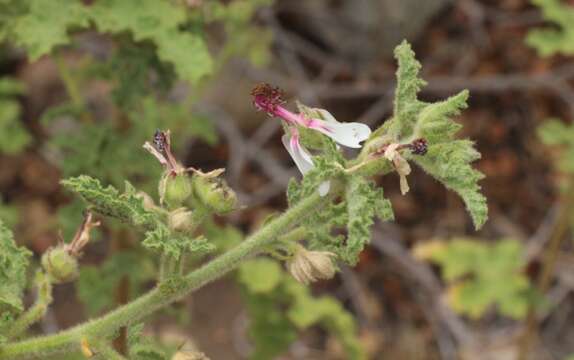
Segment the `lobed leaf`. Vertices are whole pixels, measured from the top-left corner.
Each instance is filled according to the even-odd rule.
[[[536,49],[541,56],[549,56],[558,53],[566,55],[574,54],[574,8],[561,0],[532,0],[532,3],[541,9],[544,20],[552,24],[553,27],[532,30],[527,34],[526,43]]]
[[[142,197],[136,194],[136,190],[129,182],[125,182],[126,190],[123,194],[111,186],[103,187],[98,179],[83,175],[78,177],[62,180],[62,185],[81,196],[88,205],[93,211],[102,215],[112,217],[126,223],[130,223],[145,228],[154,228],[158,222],[157,215],[144,207]]]
[[[465,140],[455,140],[454,136],[461,126],[450,119],[467,106],[468,91],[464,91],[443,101],[435,103],[427,103],[419,100],[417,94],[426,83],[417,77],[421,67],[414,54],[409,44],[405,41],[395,49],[395,56],[399,64],[397,72],[397,86],[393,118],[374,134],[380,135],[381,130],[391,137],[390,142],[408,143],[419,138],[424,138],[428,144],[428,153],[423,156],[408,155],[409,160],[413,161],[449,189],[455,191],[463,200],[472,218],[475,228],[479,229],[487,219],[488,210],[485,197],[480,193],[480,187],[477,182],[484,177],[481,173],[473,169],[470,163],[480,158],[480,154],[475,150],[472,142]]]
[[[8,314],[14,314],[23,311],[22,294],[26,284],[26,273],[32,253],[24,247],[17,246],[14,240],[12,232],[0,221],[0,316],[3,322],[7,322],[12,316]]]

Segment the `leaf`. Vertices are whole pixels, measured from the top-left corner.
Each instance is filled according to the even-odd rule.
[[[442,183],[445,187],[456,192],[463,200],[469,213],[472,217],[475,228],[478,229],[484,224],[488,216],[488,210],[486,199],[480,192],[481,188],[478,181],[485,177],[483,174],[473,168],[470,163],[479,158],[480,154],[475,150],[471,141],[465,140],[454,140],[450,142],[445,142],[429,146],[427,154],[423,156],[417,156],[412,160],[426,172]]]
[[[182,254],[192,252],[210,252],[215,250],[215,246],[208,241],[205,237],[201,236],[197,238],[193,238],[189,236],[170,231],[167,226],[159,222],[154,230],[146,232],[142,245],[151,250],[166,254],[174,258],[178,259]]]
[[[397,142],[405,144],[419,138],[424,138],[428,144],[428,151],[426,155],[404,155],[407,159],[413,161],[449,189],[455,191],[463,200],[472,218],[475,228],[479,229],[487,219],[488,210],[485,197],[480,193],[478,181],[483,178],[482,174],[471,167],[470,163],[480,158],[480,154],[474,149],[474,144],[467,140],[455,140],[454,136],[461,126],[450,119],[467,106],[468,93],[466,90],[441,102],[433,103],[427,103],[419,100],[417,94],[426,83],[417,77],[421,66],[409,44],[405,41],[395,49],[395,56],[399,64],[397,72],[397,85],[393,118],[374,133],[376,137],[382,132],[391,137],[389,142]]]
[[[195,82],[212,71],[212,60],[203,38],[195,33],[181,29],[186,19],[185,10],[181,7],[169,2],[150,0],[101,0],[94,3],[91,7],[92,19],[101,32],[110,32],[116,34],[129,31],[136,41],[150,40],[156,44],[159,58],[173,65],[178,75],[183,79]]]
[[[23,291],[26,285],[26,273],[32,253],[24,247],[20,247],[15,243],[12,232],[0,221],[0,316],[6,321],[8,314],[15,314],[23,311],[23,304],[21,299]]]
[[[344,348],[348,359],[365,359],[365,354],[356,336],[357,330],[354,319],[335,298],[324,296],[317,298],[313,297],[309,289],[293,280],[273,259],[258,259],[256,263],[252,261],[250,266],[242,268],[239,273],[239,281],[243,285],[242,292],[250,317],[250,334],[255,346],[251,359],[272,359],[283,353],[297,337],[297,332],[313,326],[320,326],[340,341]],[[272,275],[261,275],[265,271],[269,271]],[[264,283],[262,287],[260,281]]]
[[[62,180],[62,185],[81,196],[93,211],[105,216],[109,216],[118,219],[123,222],[130,223],[145,228],[154,227],[157,223],[156,214],[146,209],[143,204],[143,198],[137,195],[135,190],[131,184],[126,181],[126,191],[122,194],[116,189],[111,186],[103,187],[98,180],[84,175],[78,177]]]
[[[394,55],[398,62],[398,68],[396,73],[397,81],[394,104],[394,119],[393,124],[395,125],[390,131],[395,139],[400,139],[410,134],[416,122],[416,116],[423,104],[417,99],[417,94],[427,83],[417,76],[421,68],[421,64],[415,59],[415,55],[410,45],[405,41],[395,48]]]
[[[43,55],[50,53],[55,46],[67,44],[71,41],[68,35],[69,28],[83,28],[89,25],[88,11],[84,5],[80,2],[71,2],[67,0],[52,0],[48,1],[40,0],[28,0],[29,5],[28,12],[16,20],[13,30],[16,43],[26,49],[31,61],[34,61]]]
[[[536,49],[541,56],[549,56],[558,53],[569,55],[574,54],[574,8],[561,0],[532,0],[533,4],[541,8],[544,20],[553,25],[552,27],[531,30],[526,39],[526,43]]]
[[[356,264],[358,260],[358,256],[365,246],[370,242],[371,236],[371,227],[374,222],[374,217],[378,213],[387,218],[392,216],[392,210],[388,201],[384,199],[382,189],[376,189],[373,183],[359,176],[351,176],[347,182],[345,196],[348,217],[347,230],[348,233],[345,248],[341,254],[341,259],[352,265]],[[377,205],[385,207],[378,211]]]
[[[497,305],[500,313],[517,319],[524,318],[533,302],[532,295],[532,288],[527,277],[523,272],[526,266],[523,256],[523,246],[519,242],[511,240],[501,240],[494,244],[488,244],[472,239],[462,238],[447,242],[435,241],[418,246],[414,249],[415,256],[421,259],[428,259],[441,266],[444,279],[450,283],[447,292],[448,303],[458,312],[477,318],[483,315],[490,306]]]
[[[17,153],[21,151],[29,144],[32,139],[30,135],[24,127],[20,120],[21,112],[21,104],[13,97],[23,92],[23,85],[19,82],[10,78],[0,78],[0,152],[11,154]]]
[[[255,293],[267,293],[275,289],[279,284],[282,279],[282,270],[278,263],[270,259],[261,258],[249,261],[242,264],[239,269],[238,280],[247,287],[250,292]]]

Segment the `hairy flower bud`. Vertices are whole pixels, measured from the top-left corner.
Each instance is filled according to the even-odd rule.
[[[222,170],[216,170],[206,174],[199,172],[194,173],[192,180],[194,193],[201,203],[216,214],[224,214],[234,210],[237,206],[237,197],[235,193],[219,175],[224,171]]]
[[[301,283],[306,284],[322,279],[329,279],[333,277],[335,273],[335,267],[331,258],[337,256],[333,253],[325,251],[309,251],[302,246],[298,245],[294,255],[287,263],[288,270],[295,279]]]
[[[66,245],[59,245],[59,246],[52,248],[45,252],[41,259],[42,266],[51,279],[53,283],[57,284],[71,281],[77,278],[79,274],[77,257],[71,255]]]
[[[183,205],[192,194],[192,185],[189,176],[184,172],[175,174],[171,173],[165,173],[160,182],[159,187],[160,201],[166,203],[173,208]]]
[[[194,227],[193,216],[191,211],[186,208],[180,208],[173,211],[169,214],[168,221],[169,228],[174,231],[181,232],[187,232],[192,231]]]

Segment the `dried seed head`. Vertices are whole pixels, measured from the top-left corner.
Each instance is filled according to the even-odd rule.
[[[169,228],[174,231],[179,232],[188,232],[192,230],[194,226],[193,221],[192,212],[186,208],[180,208],[173,211],[169,214],[168,221]]]
[[[301,283],[306,284],[323,279],[329,279],[333,277],[335,273],[335,267],[331,258],[337,256],[333,253],[325,251],[309,251],[299,244],[295,253],[291,259],[287,263],[288,270],[295,279]]]

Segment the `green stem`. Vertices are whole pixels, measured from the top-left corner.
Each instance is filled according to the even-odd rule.
[[[125,360],[126,358],[116,351],[112,346],[108,344],[103,341],[90,341],[89,343],[91,347],[94,351],[95,355],[94,359],[113,360]]]
[[[277,218],[273,220],[239,245],[196,270],[181,278],[168,279],[149,292],[143,295],[130,303],[126,304],[99,318],[53,335],[45,336],[19,342],[6,344],[0,347],[0,360],[19,359],[44,358],[48,355],[80,350],[80,342],[82,337],[93,338],[100,338],[108,336],[122,326],[128,326],[139,322],[156,311],[182,298],[189,293],[221,277],[237,267],[244,260],[256,255],[311,212],[331,199],[336,191],[331,191],[330,196],[320,197],[317,192],[301,201]]]
[[[53,299],[52,296],[52,285],[49,278],[45,273],[39,272],[37,280],[37,293],[38,291],[36,302],[12,324],[6,336],[8,338],[14,338],[19,336],[23,333],[33,324],[40,320],[45,314],[49,306]]]

